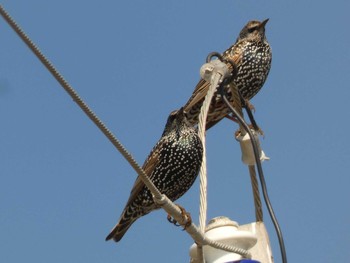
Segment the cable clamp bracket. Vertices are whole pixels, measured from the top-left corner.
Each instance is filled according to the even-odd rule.
[[[200,74],[202,78],[203,79],[210,83],[211,83],[213,78],[218,74],[221,76],[221,81],[229,77],[231,73],[231,71],[227,65],[227,64],[223,62],[218,59],[215,59],[203,65],[200,70]]]

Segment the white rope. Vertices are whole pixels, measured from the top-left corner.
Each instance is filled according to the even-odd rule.
[[[201,166],[200,171],[200,205],[199,226],[200,230],[204,233],[206,224],[207,204],[207,178],[206,155],[206,142],[205,138],[206,126],[206,121],[209,108],[214,94],[218,86],[225,77],[229,75],[229,70],[225,63],[218,60],[214,60],[209,63],[204,64],[201,68],[201,75],[203,79],[207,81],[211,84],[206,95],[203,103],[201,109],[198,119],[198,134],[202,142],[203,146],[203,157]]]
[[[206,149],[206,141],[205,137],[206,127],[206,122],[207,116],[211,101],[216,89],[217,85],[210,85],[201,109],[198,119],[199,119],[198,130],[198,134],[202,142],[203,146],[203,153],[202,162],[200,170],[200,195],[199,218],[199,228],[200,232],[204,235],[205,231],[207,212],[207,182]],[[205,262],[203,252],[202,246],[198,246],[198,254],[200,262]],[[215,74],[216,83],[218,83],[221,78],[220,74]]]
[[[199,115],[199,125],[198,134],[202,142],[203,146],[203,157],[201,166],[200,171],[200,210],[199,224],[200,230],[204,233],[205,228],[206,224],[207,202],[207,180],[206,157],[206,142],[205,138],[206,124],[207,115],[212,98],[216,90],[216,85],[210,85],[209,89],[202,106],[201,111]],[[219,74],[215,74],[215,83],[219,82],[221,77]]]
[[[201,110],[198,119],[198,134],[202,142],[203,146],[203,153],[202,162],[200,170],[200,196],[199,219],[199,229],[202,235],[205,237],[205,231],[207,212],[207,177],[206,154],[206,139],[205,137],[207,116],[213,96],[218,86],[223,80],[223,79],[229,75],[229,70],[227,66],[222,62],[218,60],[214,60],[209,63],[204,64],[200,69],[200,73],[202,78],[210,83],[210,85],[201,108]],[[199,262],[205,262],[202,246],[198,244],[198,249],[197,253]]]

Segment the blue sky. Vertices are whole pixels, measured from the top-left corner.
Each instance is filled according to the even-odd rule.
[[[268,79],[262,90],[252,101],[256,109],[256,119],[266,134],[261,145],[271,160],[263,164],[270,197],[284,234],[289,262],[347,262],[349,257],[350,230],[349,187],[350,152],[347,138],[349,127],[350,39],[348,27],[350,1],[227,1],[104,1],[97,4],[93,1],[2,0],[2,4],[90,106],[141,164],[161,135],[168,113],[186,103],[199,78],[199,70],[209,52],[216,51],[222,52],[234,42],[240,30],[248,20],[270,18],[267,28],[267,37],[273,49],[273,65]],[[105,242],[104,238],[117,221],[128,197],[136,174],[102,134],[83,113],[5,22],[0,19],[1,48],[0,53],[0,161],[0,262],[7,262],[158,262],[188,262],[188,249],[193,242],[187,234],[167,223],[165,212],[161,210],[146,216],[134,224],[120,243]],[[247,168],[241,163],[239,146],[233,138],[237,125],[225,119],[207,133],[208,169],[208,218],[225,215],[242,224],[254,221],[254,211]],[[187,209],[198,224],[199,185],[197,180],[191,190],[178,202]],[[276,262],[280,262],[278,242],[266,210],[265,220],[269,233]]]

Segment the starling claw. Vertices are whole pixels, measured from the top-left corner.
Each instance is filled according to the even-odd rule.
[[[186,211],[183,207],[177,204],[176,204],[179,208],[181,211],[183,221],[187,222],[183,225],[179,224],[172,216],[168,214],[167,217],[167,219],[168,221],[176,226],[183,226],[183,230],[184,230],[192,224],[192,219],[190,213]]]
[[[258,125],[257,127],[257,124],[255,128],[253,124],[251,124],[250,123],[249,128],[253,129],[259,134],[264,137],[265,135],[264,136],[264,132]]]
[[[168,221],[176,226],[180,226],[180,224],[178,224],[178,222],[173,218],[172,217],[169,213],[167,216],[167,219]]]
[[[244,105],[242,105],[246,108],[249,108],[251,111],[255,113],[256,110],[254,105],[247,99],[244,99]]]
[[[192,224],[192,219],[190,213],[188,212],[182,207],[178,205],[178,206],[181,210],[182,215],[184,220],[186,220],[186,222],[183,229],[184,230]]]
[[[255,108],[253,104],[251,104],[249,100],[245,99],[243,99],[244,104],[243,105],[243,106],[246,110],[248,114],[249,118],[251,122],[250,128],[254,129],[257,132],[263,136],[264,136],[264,133],[257,124],[253,116],[252,111],[255,113]]]

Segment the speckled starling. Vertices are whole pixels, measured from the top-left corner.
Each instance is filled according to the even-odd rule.
[[[176,200],[186,193],[195,181],[201,165],[203,150],[202,142],[198,136],[195,128],[188,122],[183,110],[183,107],[180,110],[172,112],[168,118],[164,131],[160,139],[151,152],[143,165],[144,172],[149,176],[156,187],[172,201]],[[106,240],[114,239],[117,243],[123,236],[132,224],[139,218],[159,208],[154,202],[150,191],[144,184],[142,180],[138,177],[135,182],[128,201],[122,213],[118,223],[106,238]]]
[[[234,62],[237,67],[237,74],[232,80],[244,98],[248,101],[257,94],[262,87],[268,75],[270,69],[272,57],[271,49],[265,35],[265,26],[269,19],[267,19],[261,22],[257,21],[249,21],[241,31],[234,45],[233,45],[222,54],[223,58]],[[197,125],[199,112],[210,84],[204,80],[201,79],[197,85],[191,97],[184,107],[189,122],[193,125]],[[220,95],[216,93],[211,103],[207,119],[206,128],[209,129],[223,118],[229,114],[229,110],[221,99]],[[233,103],[233,98],[230,87],[226,86],[225,91],[231,103]]]

